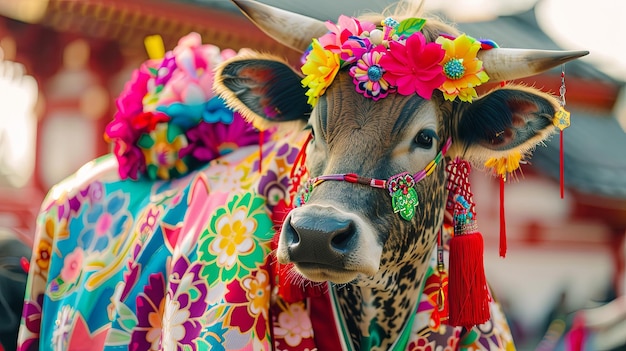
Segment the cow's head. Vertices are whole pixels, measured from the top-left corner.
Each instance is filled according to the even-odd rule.
[[[473,88],[484,82],[501,82],[532,75],[586,54],[582,52],[553,52],[495,48],[493,44],[477,41],[436,20],[421,21],[418,14],[403,9],[389,19],[380,15],[359,20],[341,16],[337,26],[256,3],[235,1],[245,14],[265,32],[294,49],[309,52],[301,73],[292,69],[285,61],[267,54],[242,55],[218,67],[216,87],[229,104],[259,126],[290,121],[310,130],[313,136],[306,148],[306,166],[311,178],[320,177],[306,197],[306,204],[291,211],[285,221],[281,232],[277,256],[280,263],[293,262],[300,273],[311,280],[341,283],[355,281],[386,284],[404,266],[425,263],[434,245],[437,230],[441,224],[447,195],[445,191],[446,174],[444,165],[440,164],[414,186],[420,204],[404,208],[410,213],[401,215],[394,210],[388,187],[390,178],[402,173],[418,174],[436,159],[450,137],[454,143],[446,153],[447,158],[461,157],[481,166],[490,158],[507,157],[512,151],[524,155],[554,131],[553,117],[560,105],[555,98],[536,89],[509,84],[478,97]],[[361,180],[370,178],[385,182],[385,188],[333,179],[348,174],[357,174]],[[355,180],[352,175],[343,180]]]

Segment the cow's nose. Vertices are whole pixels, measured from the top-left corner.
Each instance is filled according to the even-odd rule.
[[[303,263],[317,263],[334,266],[341,266],[344,264],[343,259],[347,253],[354,249],[356,242],[356,226],[352,220],[335,216],[317,216],[310,214],[306,215],[291,216],[286,222],[283,229],[284,241],[287,247],[289,257],[292,262]]]

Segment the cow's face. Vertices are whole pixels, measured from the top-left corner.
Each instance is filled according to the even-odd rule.
[[[302,76],[277,57],[259,54],[250,54],[232,59],[217,69],[216,90],[234,107],[256,124],[294,121],[298,128],[308,129],[313,136],[306,148],[306,166],[311,178],[350,174],[384,181],[403,172],[413,175],[424,169],[440,153],[449,137],[455,141],[447,157],[463,157],[481,165],[489,158],[504,156],[513,150],[524,154],[553,132],[552,120],[559,103],[551,96],[526,87],[508,86],[484,95],[470,103],[446,100],[439,90],[426,99],[419,94],[392,93],[381,99],[369,98],[355,88],[355,82],[347,70],[340,70],[325,92],[319,96],[312,111],[307,104],[306,89],[301,85]],[[407,265],[424,267],[435,241],[436,233],[441,224],[446,201],[444,164],[439,164],[432,174],[419,181],[413,188],[419,201],[412,216],[403,216],[395,210],[388,190],[346,181],[328,180],[314,183],[304,205],[289,212],[281,231],[277,256],[280,263],[294,263],[299,273],[312,280],[339,283],[354,282],[386,284]],[[523,51],[513,60],[507,51],[493,51],[490,55],[498,59],[489,74],[496,79],[505,80],[531,74],[559,64],[576,56],[571,54],[539,55],[542,59],[534,61]],[[279,23],[286,32],[275,36],[282,39],[298,31],[287,28],[288,19],[278,20],[285,13],[247,3],[245,11],[256,22]],[[442,25],[434,21],[423,29],[426,40],[433,41]],[[313,21],[303,25],[301,16],[295,21],[313,32],[324,33],[324,29],[316,28]],[[502,62],[518,62],[518,66],[510,68],[512,76],[502,72]],[[307,42],[301,37],[290,44]],[[526,73],[520,73],[520,66],[526,67]],[[258,11],[271,11],[259,16]]]
[[[391,197],[388,190],[342,181],[325,181],[314,187],[305,205],[295,209],[286,218],[281,234],[277,255],[279,262],[294,262],[298,270],[310,279],[318,281],[349,282],[360,276],[365,277],[375,276],[377,272],[388,272],[387,265],[398,266],[406,261],[425,260],[434,240],[435,230],[441,221],[444,202],[444,173],[441,164],[432,175],[417,183],[415,187],[419,202],[413,219],[407,220],[393,210]],[[353,173],[363,177],[385,180],[402,172],[414,174],[425,168],[436,156],[449,135],[443,127],[441,110],[435,101],[423,99],[415,95],[409,96],[393,95],[377,102],[367,99],[355,91],[352,79],[347,73],[342,72],[312,111],[307,127],[313,136],[306,149],[306,166],[312,178],[325,175]]]

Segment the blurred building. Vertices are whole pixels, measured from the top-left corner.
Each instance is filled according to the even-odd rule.
[[[41,200],[52,185],[74,172],[86,162],[109,151],[101,136],[115,109],[114,99],[139,63],[147,59],[142,38],[152,34],[162,35],[167,49],[173,48],[178,38],[192,31],[200,32],[204,42],[235,49],[247,47],[282,55],[295,64],[300,60],[298,54],[275,42],[257,29],[227,1],[191,0],[0,0],[0,113],[0,227],[7,227],[19,233],[25,241],[30,241]],[[523,167],[519,182],[508,182],[505,189],[508,250],[507,259],[498,258],[499,193],[497,180],[474,171],[473,187],[479,212],[479,224],[487,243],[486,259],[487,274],[499,297],[507,301],[508,311],[527,334],[540,332],[550,309],[559,302],[571,311],[586,306],[595,299],[601,300],[609,289],[624,294],[624,254],[620,251],[626,230],[626,165],[624,124],[615,117],[625,107],[620,95],[625,83],[603,73],[581,60],[565,65],[566,107],[572,114],[572,126],[564,131],[565,197],[559,197],[559,135],[537,151],[531,167]],[[501,47],[560,49],[540,28],[532,10],[518,14],[459,25],[460,29],[475,37],[494,39]],[[322,19],[335,19],[339,13],[353,14],[352,3],[327,0],[307,2],[270,0],[264,2]],[[522,81],[558,95],[561,85],[561,69],[554,70]],[[376,0],[359,0],[359,8],[376,10],[382,7]],[[563,302],[561,291],[569,292]]]
[[[162,35],[167,49],[173,48],[180,37],[192,31],[200,32],[204,41],[225,48],[249,47],[272,52],[297,60],[297,55],[267,37],[237,12],[170,1],[136,0],[131,1],[91,0],[78,1],[56,0],[28,0],[22,1],[0,0],[0,92],[0,226],[14,228],[27,238],[32,235],[37,211],[44,196],[52,185],[74,172],[88,161],[109,151],[103,139],[104,126],[110,121],[114,111],[114,100],[133,71],[146,57],[143,40],[146,35],[157,34]]]

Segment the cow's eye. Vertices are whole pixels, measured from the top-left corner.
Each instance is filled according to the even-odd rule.
[[[433,139],[437,139],[437,137],[436,133],[432,130],[428,129],[424,129],[424,130],[419,131],[417,135],[415,136],[414,141],[416,145],[417,146],[421,148],[428,149],[432,147],[433,143]]]

